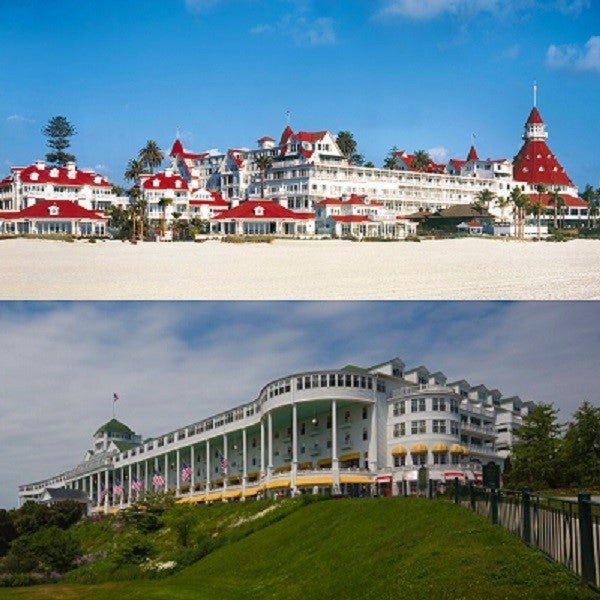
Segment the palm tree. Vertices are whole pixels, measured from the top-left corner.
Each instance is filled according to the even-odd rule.
[[[256,164],[259,169],[260,173],[260,178],[261,192],[260,196],[262,200],[264,197],[264,189],[265,177],[266,171],[270,168],[272,164],[272,158],[266,155],[262,155],[256,158]]]
[[[558,208],[564,206],[564,199],[560,195],[557,189],[555,187],[550,194],[549,205],[552,205],[554,208],[554,229],[558,229]]]
[[[515,233],[519,239],[524,239],[524,219],[525,211],[529,203],[529,197],[525,194],[520,186],[515,186],[511,191],[510,196],[510,200],[514,206],[513,207],[513,211],[515,215]]]
[[[144,239],[144,226],[146,214],[146,210],[148,203],[146,199],[140,198],[137,202],[139,212],[140,222],[139,238],[142,242]]]
[[[432,162],[430,157],[428,153],[424,150],[417,150],[414,154],[413,159],[410,166],[414,169],[421,172],[428,168]]]
[[[586,184],[584,191],[579,195],[587,204],[587,226],[589,230],[591,223],[591,219],[593,211],[593,206],[595,202],[596,197],[596,193],[592,185]]]
[[[144,166],[149,168],[151,173],[153,173],[154,168],[160,166],[164,158],[164,153],[160,149],[157,143],[153,140],[148,140],[145,147],[141,148],[138,154],[140,160]]]
[[[144,170],[144,165],[142,161],[134,158],[129,160],[124,175],[125,180],[130,181],[137,181],[140,175]]]
[[[545,212],[543,204],[540,200],[536,200],[535,202],[531,203],[530,207],[533,213],[537,218],[537,234],[538,240],[541,236],[541,215]]]
[[[163,197],[158,201],[158,205],[162,208],[163,212],[162,227],[162,237],[166,236],[165,235],[166,229],[166,211],[167,207],[173,203],[173,198]]]
[[[495,193],[487,188],[482,189],[475,196],[475,201],[473,204],[474,208],[481,212],[483,208],[484,209],[489,212],[489,207],[496,197]]]
[[[498,207],[500,208],[501,216],[501,220],[504,221],[505,219],[504,210],[511,202],[510,198],[504,197],[498,197],[497,200]]]
[[[394,170],[398,168],[398,160],[396,155],[399,151],[397,146],[394,145],[390,150],[386,156],[383,163],[382,168],[387,169]]]

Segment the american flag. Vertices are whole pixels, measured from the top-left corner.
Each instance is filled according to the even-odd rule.
[[[119,397],[117,393],[113,393],[113,402],[115,402],[119,400]]]
[[[134,476],[132,479],[131,486],[132,489],[137,492],[140,492],[143,487],[143,481]]]
[[[117,480],[114,484],[113,487],[113,495],[116,497],[121,496],[123,493],[123,486],[121,482]]]
[[[222,473],[225,474],[227,473],[229,462],[227,458],[223,455],[220,450],[217,450],[220,461],[220,468]]]
[[[165,484],[165,479],[163,475],[158,471],[155,471],[152,480],[152,482],[155,488],[159,488],[164,486]]]
[[[190,481],[191,475],[191,467],[186,463],[184,463],[181,472],[181,481],[184,483],[188,483],[186,482]]]
[[[104,500],[107,495],[107,490],[104,485],[105,484],[101,484],[100,490],[98,494],[98,501],[101,502]]]

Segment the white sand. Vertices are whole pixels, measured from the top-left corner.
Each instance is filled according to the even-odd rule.
[[[91,243],[81,241],[73,243],[20,239],[0,241],[0,299],[63,299],[67,300],[94,299],[369,299],[600,299],[600,241],[577,240],[566,243],[523,242],[471,238],[466,239],[395,243],[353,242],[334,240],[311,241],[279,240],[271,244],[229,244],[212,241],[201,243],[142,243],[135,245],[118,241]]]

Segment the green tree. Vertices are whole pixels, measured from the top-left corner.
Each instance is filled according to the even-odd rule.
[[[432,161],[428,153],[424,149],[415,151],[410,167],[415,170],[422,172],[429,168],[432,163]]]
[[[385,158],[383,163],[382,168],[387,169],[394,170],[398,169],[399,162],[398,161],[397,155],[399,151],[398,147],[394,145],[388,152]]]
[[[574,420],[568,424],[563,446],[563,453],[566,477],[565,485],[585,486],[600,484],[600,407],[597,407],[586,401],[581,406],[574,414]]]
[[[553,225],[554,229],[558,229],[558,217],[559,207],[561,210],[565,203],[564,199],[560,195],[557,189],[553,189],[550,194],[549,201],[549,205],[553,207],[554,221]]]
[[[11,514],[5,509],[0,509],[0,557],[6,555],[11,543],[15,538],[17,534],[11,518]]]
[[[70,147],[70,138],[76,134],[76,130],[64,116],[55,116],[49,120],[48,124],[42,129],[42,133],[47,137],[47,144],[53,151],[46,154],[46,158],[50,163],[62,166],[71,161],[75,162],[75,156],[64,151]]]
[[[161,207],[163,212],[161,228],[161,234],[164,238],[166,231],[166,215],[167,207],[173,204],[173,199],[166,197],[162,197],[158,202],[159,207]]]
[[[137,181],[140,175],[140,174],[144,172],[144,163],[139,159],[129,159],[124,175],[125,180],[130,181]]]
[[[145,146],[139,151],[138,156],[144,167],[147,167],[152,174],[155,168],[160,166],[164,158],[164,154],[160,149],[157,143],[153,140],[148,140]]]
[[[524,417],[522,426],[518,429],[516,442],[512,448],[511,456],[512,466],[510,473],[506,475],[505,479],[508,486],[514,487],[526,485],[535,489],[552,488],[557,486],[560,482],[560,473],[561,427],[557,422],[558,411],[550,404],[542,403],[534,406],[528,414]]]
[[[488,212],[492,203],[496,197],[495,193],[488,188],[484,188],[478,192],[475,196],[475,201],[473,205],[475,209],[481,212],[484,208]]]
[[[529,197],[525,194],[520,186],[515,186],[511,191],[510,196],[510,200],[513,206],[513,213],[515,217],[515,230],[516,236],[520,239],[524,239],[524,227],[525,215],[529,202]]]
[[[595,205],[597,199],[596,190],[594,190],[593,186],[587,183],[584,190],[580,195],[583,200],[587,203],[587,209],[588,213],[587,218],[587,227],[590,228]]]
[[[257,157],[255,162],[259,170],[260,176],[260,198],[263,199],[264,197],[264,188],[266,171],[271,168],[272,162],[272,158],[266,155],[262,155]]]
[[[346,130],[339,132],[336,138],[336,142],[343,156],[347,159],[350,164],[360,166],[364,164],[364,157],[357,153],[357,144],[352,133]]]
[[[500,197],[497,198],[497,204],[500,210],[501,218],[502,221],[506,220],[505,219],[505,214],[504,212],[507,206],[509,206],[511,202],[510,198],[500,196]]]
[[[537,237],[540,238],[541,236],[541,215],[545,212],[545,208],[542,203],[538,200],[531,203],[530,207],[533,213],[536,217],[537,225]]]

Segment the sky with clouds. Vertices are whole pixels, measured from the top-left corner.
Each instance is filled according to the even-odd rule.
[[[78,129],[71,148],[81,167],[96,169],[120,185],[127,161],[151,138],[168,152],[178,129],[185,146],[194,151],[256,146],[256,140],[265,135],[278,139],[286,123],[288,110],[294,130],[351,130],[364,157],[379,166],[393,145],[408,150],[427,149],[437,161],[466,157],[473,133],[481,157],[512,158],[518,150],[525,121],[532,106],[534,79],[539,84],[538,105],[550,133],[549,144],[576,184],[600,186],[600,155],[595,151],[600,134],[598,99],[600,95],[600,4],[594,0],[168,0],[100,0],[96,2],[25,0],[11,3],[0,24],[3,83],[0,92],[0,176],[8,173],[10,166],[29,164],[47,152],[41,129],[53,115],[65,115]]]
[[[600,314],[599,303],[569,302],[201,302],[75,303],[0,303],[0,344],[3,349],[3,380],[0,389],[0,507],[16,506],[18,485],[55,475],[76,465],[83,458],[96,428],[111,418],[113,392],[119,394],[115,415],[144,437],[157,436],[254,399],[268,381],[304,370],[340,368],[349,363],[368,367],[398,355],[410,368],[423,364],[432,371],[442,370],[450,380],[461,379],[499,389],[505,396],[518,395],[525,400],[553,403],[565,422],[585,399],[598,404],[597,372],[600,343],[597,326]]]

